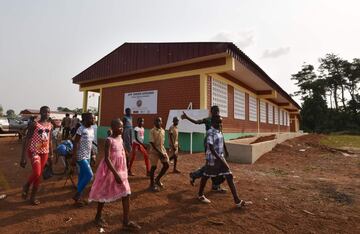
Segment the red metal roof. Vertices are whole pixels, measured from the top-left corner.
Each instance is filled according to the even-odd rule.
[[[81,83],[85,81],[93,81],[120,74],[127,73],[139,70],[168,64],[205,56],[226,52],[229,43],[205,42],[183,42],[181,43],[125,43],[110,53],[88,68],[73,78],[73,83]]]
[[[250,69],[272,87],[287,98],[296,106],[300,109],[300,106],[275,82],[254,62],[244,53],[231,42],[174,42],[170,43],[125,43],[74,77],[73,78],[73,83],[77,84],[105,79],[116,76],[145,69],[151,68],[191,59],[223,53],[227,53],[232,56]]]

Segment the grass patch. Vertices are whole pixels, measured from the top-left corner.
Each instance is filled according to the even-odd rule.
[[[343,147],[351,147],[360,148],[360,136],[356,135],[327,135],[321,139],[320,143],[327,146],[332,147],[338,148]]]

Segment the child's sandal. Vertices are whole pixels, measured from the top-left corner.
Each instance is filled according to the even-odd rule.
[[[40,204],[41,202],[39,200],[35,199],[36,200],[32,200],[30,201],[33,206],[36,206]]]
[[[245,206],[245,201],[244,200],[240,200],[240,202],[236,204],[237,209],[238,208],[241,208]]]
[[[85,206],[86,205],[84,201],[80,200],[75,201],[75,205],[74,203],[75,206],[80,208]]]
[[[123,225],[123,228],[127,230],[140,230],[141,228],[141,226],[136,223],[132,221],[127,222],[129,223]]]
[[[97,218],[99,219],[95,219],[94,221],[97,226],[100,227],[104,228],[108,226],[107,222],[102,218]]]

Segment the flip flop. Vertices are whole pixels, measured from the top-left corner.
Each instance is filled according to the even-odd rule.
[[[97,226],[100,227],[104,228],[108,226],[107,222],[102,218],[98,218],[100,219],[95,219],[94,221]]]
[[[236,204],[237,209],[238,208],[241,208],[245,206],[245,201],[244,200],[240,200],[240,202]]]
[[[34,206],[36,206],[40,204],[41,202],[38,200],[36,199],[29,202]]]
[[[86,205],[84,201],[81,200],[77,200],[77,202],[76,200],[74,204],[75,206],[80,208],[85,206]]]
[[[127,222],[129,223],[123,225],[123,229],[128,230],[140,230],[141,228],[141,226],[136,223],[132,221]]]

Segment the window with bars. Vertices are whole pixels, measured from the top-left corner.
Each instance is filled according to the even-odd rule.
[[[245,93],[240,91],[236,89],[234,89],[234,118],[236,119],[240,119],[245,120]]]
[[[279,124],[279,116],[278,107],[276,106],[274,106],[274,124],[277,124],[275,125]]]
[[[228,97],[227,84],[221,81],[214,79],[212,79],[212,106],[216,105],[219,106],[220,111],[220,115],[224,117],[228,117]]]
[[[283,110],[280,110],[280,125],[284,125],[284,121]]]
[[[268,105],[268,122],[269,124],[273,124],[273,105],[269,104]]]
[[[249,96],[249,120],[252,121],[257,121],[257,99],[255,97]]]
[[[266,123],[266,103],[264,101],[260,101],[260,122],[262,123]]]

